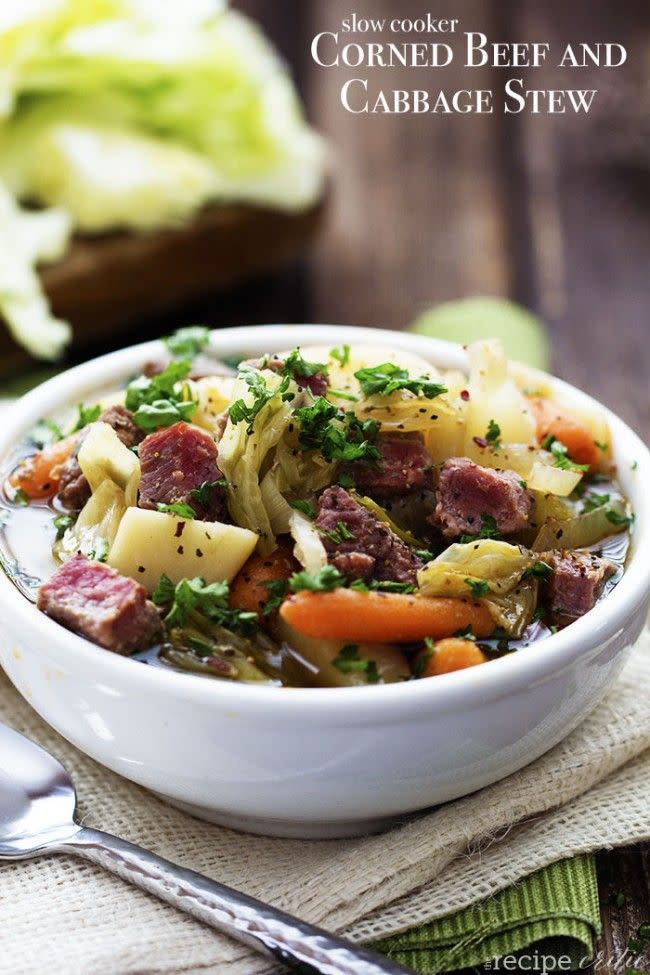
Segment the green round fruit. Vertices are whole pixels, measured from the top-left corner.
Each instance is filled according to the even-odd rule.
[[[519,361],[540,369],[548,370],[550,366],[550,344],[544,324],[531,312],[510,300],[493,297],[471,297],[441,304],[423,313],[408,329],[412,332],[459,343],[465,345],[478,340],[497,338],[501,340],[508,358]]]

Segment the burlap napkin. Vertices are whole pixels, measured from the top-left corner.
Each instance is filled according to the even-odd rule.
[[[384,835],[347,841],[304,842],[248,836],[200,822],[176,811],[85,757],[48,728],[0,677],[0,718],[38,741],[63,760],[77,781],[80,815],[85,823],[119,834],[180,863],[231,884],[305,918],[359,940],[374,941],[477,902],[550,863],[581,852],[650,838],[650,638],[646,633],[609,696],[575,733],[530,767],[481,792],[414,819]],[[268,961],[89,864],[61,857],[0,866],[0,969],[13,975],[59,971],[72,975],[121,975],[137,973],[217,973],[225,975],[252,975],[273,970]]]

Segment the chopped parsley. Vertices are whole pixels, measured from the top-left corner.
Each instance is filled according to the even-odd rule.
[[[590,469],[588,464],[584,465],[578,464],[573,462],[568,455],[568,447],[552,435],[545,438],[542,444],[543,449],[550,451],[554,458],[554,467],[564,470],[579,472],[586,472]]]
[[[457,631],[453,636],[459,639],[464,639],[469,641],[476,642],[476,637],[473,632],[471,624],[464,628]]]
[[[634,515],[626,516],[628,515],[621,514],[612,509],[606,512],[606,517],[613,525],[623,527],[630,527],[634,521]]]
[[[29,497],[25,491],[21,488],[17,488],[11,496],[10,500],[13,504],[18,506],[25,507],[29,505],[30,501]]]
[[[184,578],[176,585],[163,573],[151,597],[155,605],[169,607],[163,621],[170,627],[182,627],[187,624],[191,614],[196,613],[220,626],[244,633],[251,633],[256,629],[257,613],[233,609],[229,605],[229,586],[226,581],[207,585],[204,578],[198,576],[192,579]]]
[[[296,409],[295,415],[300,424],[299,442],[305,450],[318,450],[327,461],[379,460],[381,454],[372,442],[377,436],[379,425],[373,419],[362,422],[352,413],[346,413],[327,401],[324,397],[318,397],[311,406]]]
[[[171,335],[165,338],[164,342],[168,349],[174,356],[184,358],[192,358],[204,351],[209,342],[209,329],[204,326],[189,326],[177,330]]]
[[[337,480],[337,484],[345,489],[352,490],[356,489],[356,483],[353,477],[349,473],[343,472],[339,474]]]
[[[351,532],[342,520],[339,520],[334,531],[325,532],[327,531],[320,532],[322,535],[334,544],[338,545],[347,540],[354,540],[355,536],[353,532]]]
[[[494,419],[490,419],[487,430],[485,435],[485,439],[490,446],[495,450],[498,450],[501,446],[501,429],[498,423]]]
[[[488,581],[480,579],[474,579],[467,576],[464,580],[465,583],[471,591],[472,598],[479,599],[487,595],[490,591],[490,587]]]
[[[262,609],[262,615],[267,616],[274,612],[279,608],[287,594],[288,588],[288,583],[286,579],[266,580],[262,584],[269,592],[269,597]]]
[[[255,420],[259,414],[274,397],[280,396],[284,402],[292,399],[295,394],[288,392],[291,381],[291,375],[286,373],[278,386],[269,387],[264,376],[259,371],[247,366],[241,368],[239,375],[243,379],[253,394],[253,402],[249,406],[244,399],[237,400],[229,407],[229,416],[232,423],[246,422],[248,435],[252,433]]]
[[[405,390],[428,399],[432,399],[448,391],[447,387],[424,376],[414,379],[410,378],[408,371],[392,363],[386,363],[358,370],[354,375],[359,382],[362,392],[365,397],[376,395],[388,396],[398,390]]]
[[[519,485],[521,486],[523,490],[527,490],[528,486],[527,481],[523,480],[525,479],[520,479],[519,481]]]
[[[468,544],[480,539],[502,539],[502,535],[498,530],[496,518],[484,512],[481,516],[481,527],[478,533],[471,535],[465,534],[460,537],[460,544]]]
[[[316,518],[316,509],[308,502],[305,500],[297,499],[289,502],[290,507],[300,512],[312,520]]]
[[[53,524],[56,531],[56,539],[59,540],[63,537],[68,528],[72,527],[76,520],[75,516],[71,514],[63,514],[53,518]]]
[[[329,394],[336,398],[341,399],[352,402],[358,402],[359,397],[347,391],[338,389],[330,388],[329,390]]]
[[[416,588],[414,584],[389,580],[382,580],[384,581],[373,580],[367,583],[360,579],[354,579],[349,585],[350,589],[360,592],[380,591],[405,594],[410,594],[415,592]]]
[[[602,453],[607,453],[609,447],[608,443],[601,442],[597,440],[593,440],[594,444]]]
[[[304,571],[293,573],[289,580],[289,587],[295,593],[306,590],[317,592],[329,592],[346,585],[346,577],[341,573],[332,565],[325,565],[316,573],[311,573]]]
[[[427,563],[431,561],[436,557],[435,553],[428,549],[417,549],[413,549],[413,554],[420,558],[423,562]]]
[[[80,550],[88,559],[100,562],[105,562],[108,555],[110,546],[108,540],[99,536],[91,546],[86,543],[86,547],[82,546]]]
[[[318,363],[306,361],[302,356],[299,349],[294,349],[287,357],[284,362],[283,369],[283,373],[294,378],[310,378],[318,374],[326,375],[328,371],[327,365],[323,363]]]
[[[342,345],[332,348],[329,353],[330,358],[336,360],[343,368],[349,363],[350,355],[350,344],[342,344]]]
[[[46,419],[41,419],[34,426],[29,435],[29,439],[37,448],[42,449],[64,438],[64,434],[60,427],[53,421]]]
[[[197,408],[197,402],[190,397],[188,388],[185,384],[179,391],[176,385],[186,379],[191,369],[190,360],[184,359],[170,362],[163,372],[151,377],[140,376],[128,385],[125,400],[126,407],[133,412],[135,423],[142,429],[149,431],[170,426],[177,422],[189,420]]]
[[[156,505],[156,510],[160,512],[169,513],[188,520],[194,520],[196,517],[196,513],[192,507],[187,503],[182,501],[171,503],[170,504],[159,502]]]
[[[588,513],[610,502],[610,494],[605,494],[591,493],[586,498],[583,505],[583,513]]]
[[[379,680],[379,673],[377,667],[376,662],[359,656],[359,647],[355,644],[348,644],[341,648],[338,655],[332,660],[332,664],[343,674],[359,673],[364,675],[367,683],[377,683]]]
[[[224,478],[210,482],[206,480],[199,485],[199,487],[194,489],[189,492],[189,498],[206,509],[210,504],[214,491],[220,488],[227,489],[227,482]]]
[[[523,578],[527,578],[548,579],[553,573],[553,568],[545,562],[541,560],[537,560],[532,566],[525,571]]]
[[[101,407],[98,403],[91,406],[87,406],[80,402],[77,407],[77,418],[73,427],[72,426],[71,434],[75,433],[84,428],[88,425],[98,420],[101,413]]]

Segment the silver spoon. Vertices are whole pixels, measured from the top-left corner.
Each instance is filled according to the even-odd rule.
[[[65,768],[50,754],[6,725],[0,724],[0,860],[17,860],[55,853],[76,855],[99,865],[233,938],[307,975],[405,975],[406,969],[257,900],[195,872],[180,867],[142,848],[107,833],[78,825],[74,820],[76,797],[74,785]]]

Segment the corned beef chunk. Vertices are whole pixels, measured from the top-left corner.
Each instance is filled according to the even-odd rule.
[[[66,461],[62,468],[58,492],[58,500],[65,507],[71,510],[80,510],[89,498],[91,493],[88,483],[81,470],[76,454]],[[99,417],[99,421],[110,425],[124,445],[130,448],[139,443],[144,436],[144,432],[134,423],[132,412],[120,405],[115,405],[104,410]]]
[[[317,373],[312,376],[308,376],[294,375],[295,381],[300,387],[309,389],[315,397],[321,396],[325,396],[328,388],[328,381],[326,376],[322,373]],[[277,354],[261,358],[246,360],[246,365],[256,369],[267,369],[279,373],[284,369],[285,360]]]
[[[544,559],[553,567],[553,573],[545,586],[545,596],[549,609],[554,615],[575,618],[582,616],[593,608],[606,582],[616,571],[615,565],[606,559],[587,553],[565,551]]]
[[[161,620],[155,606],[148,600],[146,591],[140,584],[102,563],[91,561],[80,553],[61,566],[48,582],[40,587],[37,600],[38,608],[63,625],[105,648],[121,654],[126,654],[152,646],[161,632]]]
[[[335,486],[325,489],[319,499],[316,526],[320,532],[331,563],[350,578],[369,580],[415,583],[417,570],[422,567],[422,562],[394,532],[359,504],[342,487]]]
[[[454,538],[464,534],[474,535],[480,533],[484,515],[495,519],[497,531],[506,534],[522,530],[528,525],[532,504],[532,496],[528,493],[517,474],[511,471],[483,468],[467,458],[454,458],[444,462],[440,470],[437,505],[430,521],[446,538]]]
[[[143,430],[134,423],[132,412],[123,406],[119,405],[115,405],[109,407],[103,411],[98,420],[111,426],[121,441],[127,448],[131,448],[142,441],[145,435]]]
[[[379,435],[376,445],[382,457],[374,464],[363,461],[350,462],[342,466],[344,471],[352,477],[359,491],[370,496],[385,497],[400,495],[427,487],[431,482],[431,460],[426,451],[421,437],[408,435]]]
[[[158,503],[168,504],[184,502],[192,506],[198,518],[214,521],[223,521],[227,511],[222,488],[218,486],[208,492],[207,503],[191,497],[191,492],[206,482],[212,483],[223,478],[217,464],[217,449],[213,438],[206,432],[185,422],[180,422],[149,435],[141,443],[139,451],[142,473],[140,488],[139,507],[155,509]]]

